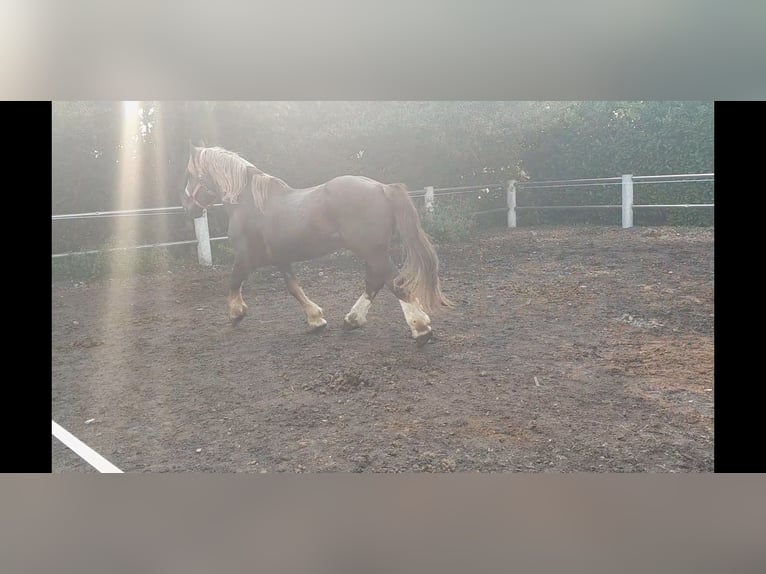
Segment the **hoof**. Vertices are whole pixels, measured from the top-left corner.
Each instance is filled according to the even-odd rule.
[[[344,329],[348,330],[352,330],[360,328],[363,326],[363,323],[360,323],[355,320],[349,320],[347,316],[344,320],[343,325]]]
[[[422,347],[430,341],[433,335],[432,331],[429,329],[428,331],[415,337],[415,341],[418,348]]]
[[[316,325],[310,325],[310,328],[309,333],[320,333],[324,331],[327,325],[327,324],[326,320],[322,319],[322,322]]]
[[[243,303],[238,306],[230,306],[229,311],[229,318],[233,327],[239,324],[243,318],[247,315],[248,309],[247,305]]]

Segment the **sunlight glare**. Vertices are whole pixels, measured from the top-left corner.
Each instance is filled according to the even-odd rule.
[[[140,101],[124,101],[123,104],[123,121],[126,122],[135,121],[140,111]]]

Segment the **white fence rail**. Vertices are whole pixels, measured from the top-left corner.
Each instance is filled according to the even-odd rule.
[[[715,205],[711,203],[681,204],[634,204],[633,185],[642,184],[681,183],[700,182],[714,182],[714,173],[682,174],[647,176],[636,176],[627,174],[620,177],[589,179],[532,182],[509,182],[508,217],[509,227],[515,227],[515,210],[523,209],[599,209],[622,208],[622,228],[633,228],[633,211],[637,208],[685,208],[702,207],[711,208]],[[527,190],[603,186],[620,184],[622,195],[621,204],[609,205],[574,205],[538,206],[517,206],[515,196],[517,188]]]
[[[57,423],[52,420],[52,435],[90,465],[101,473],[124,473],[120,469]]]
[[[633,228],[633,211],[638,208],[714,208],[714,203],[676,204],[634,204],[633,185],[648,184],[704,182],[714,182],[714,173],[699,174],[682,174],[647,176],[636,176],[629,174],[616,177],[588,179],[520,182],[513,180],[507,183],[443,188],[428,186],[423,189],[410,191],[410,196],[417,198],[423,197],[426,211],[432,213],[436,210],[439,197],[493,190],[505,190],[507,204],[503,207],[474,212],[476,216],[498,212],[507,212],[507,227],[517,228],[517,213],[521,210],[570,209],[622,209],[622,228]],[[527,206],[517,204],[518,191],[526,190],[605,186],[621,186],[622,200],[620,204],[583,205]],[[191,240],[86,251],[53,254],[51,258],[57,258],[80,255],[191,244],[196,244],[199,264],[212,266],[211,242],[224,240],[228,237],[210,237],[206,211],[203,216],[194,220],[195,239]],[[56,215],[52,215],[52,221],[77,220],[103,218],[182,214],[182,207],[155,208]],[[222,207],[221,203],[212,207]]]

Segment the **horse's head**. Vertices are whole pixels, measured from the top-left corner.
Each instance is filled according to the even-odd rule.
[[[186,183],[184,189],[181,193],[181,205],[188,216],[195,218],[202,216],[204,211],[213,205],[219,198],[214,181],[205,171],[201,161],[201,157],[204,147],[197,147],[190,143],[190,156],[187,164],[186,177]]]

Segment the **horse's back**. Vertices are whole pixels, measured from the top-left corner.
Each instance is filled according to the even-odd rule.
[[[383,188],[385,184],[365,176],[353,175],[342,175],[334,178],[325,183],[324,186],[329,189],[343,191],[370,191]]]
[[[323,185],[323,194],[330,219],[336,223],[338,231],[346,240],[349,248],[356,250],[356,245],[365,250],[369,245],[377,246],[389,242],[395,225],[392,207],[385,194],[385,184],[363,176],[345,175],[334,178]]]

